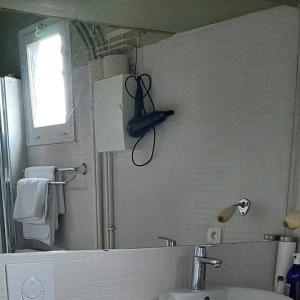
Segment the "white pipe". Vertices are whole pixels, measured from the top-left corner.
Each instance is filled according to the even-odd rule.
[[[114,210],[113,187],[113,165],[112,154],[108,152],[104,152],[106,153],[102,153],[102,178],[103,212],[104,234],[104,248],[108,249],[112,249],[115,245],[114,236]]]

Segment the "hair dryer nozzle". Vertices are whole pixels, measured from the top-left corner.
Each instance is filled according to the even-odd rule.
[[[166,111],[155,111],[151,113],[144,115],[140,117],[136,117],[129,121],[128,126],[128,132],[130,136],[135,137],[140,137],[144,135],[150,130],[167,119],[167,117],[174,114],[174,110],[170,110]]]
[[[164,111],[164,115],[166,116],[170,116],[174,114],[175,113],[174,110],[167,110],[169,111]]]

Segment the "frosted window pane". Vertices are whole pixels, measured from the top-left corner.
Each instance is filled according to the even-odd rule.
[[[55,34],[51,36],[30,44],[26,46],[27,53],[29,77],[31,104],[33,123],[34,128],[62,124],[66,123],[66,100],[65,83],[63,71],[62,39],[60,34]]]

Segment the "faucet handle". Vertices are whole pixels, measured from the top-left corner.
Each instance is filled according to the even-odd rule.
[[[211,247],[214,245],[208,244],[202,244],[204,245],[199,245],[195,246],[194,252],[194,256],[197,257],[206,257],[206,251],[207,247]]]
[[[158,239],[165,240],[166,244],[166,247],[175,247],[177,244],[176,240],[166,237],[162,236],[158,236]]]

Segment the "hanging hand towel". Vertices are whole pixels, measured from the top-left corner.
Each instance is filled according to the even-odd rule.
[[[14,208],[13,217],[16,220],[20,222],[25,222],[37,224],[41,224],[45,223],[46,216],[47,212],[48,194],[48,188],[50,180],[43,178],[26,178],[18,181],[17,186],[17,196]]]
[[[56,221],[57,219],[57,203],[54,199],[50,197],[48,205],[49,206],[46,220],[45,224],[41,224],[37,225],[38,224],[23,223],[23,235],[25,239],[28,239],[37,240],[51,247],[54,243],[55,237],[55,232],[57,225]]]
[[[24,176],[26,178],[46,178],[52,181],[56,180],[55,179],[55,166],[38,166],[34,167],[28,167],[25,169]]]
[[[32,239],[37,240],[50,246],[52,246],[54,242],[55,236],[55,231],[58,227],[58,206],[57,193],[56,186],[50,184],[48,190],[48,206],[49,206],[45,224],[39,224],[41,225],[27,223],[23,223],[23,234],[25,239]],[[26,168],[25,173],[25,177],[29,178],[38,177],[43,177],[48,179],[51,181],[55,181],[55,166],[39,166],[37,167],[32,167]]]

